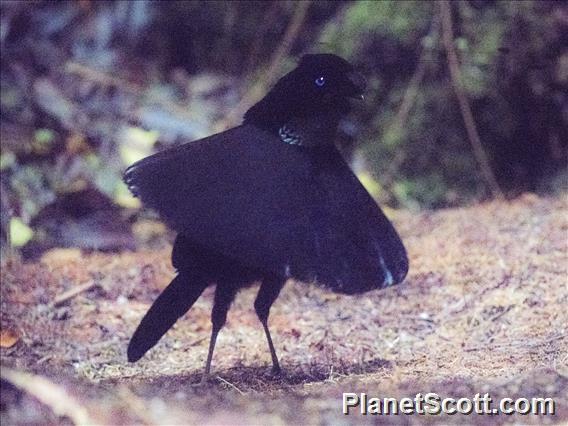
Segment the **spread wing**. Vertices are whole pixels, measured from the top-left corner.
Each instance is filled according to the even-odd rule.
[[[125,181],[133,193],[141,198],[146,205],[158,211],[168,224],[188,238],[252,267],[293,277],[303,281],[315,280],[339,292],[356,293],[402,282],[408,270],[406,251],[396,231],[334,148],[310,149],[285,144],[271,134],[252,125],[243,125],[219,134],[153,155],[134,164],[125,172]]]

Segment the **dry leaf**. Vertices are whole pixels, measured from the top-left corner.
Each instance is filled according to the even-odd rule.
[[[5,348],[9,348],[13,346],[19,341],[20,337],[15,331],[11,330],[0,330],[0,347]]]

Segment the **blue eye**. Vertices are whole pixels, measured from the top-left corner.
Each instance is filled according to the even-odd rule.
[[[323,87],[325,84],[325,78],[322,76],[321,76],[315,80],[315,84],[319,87]]]

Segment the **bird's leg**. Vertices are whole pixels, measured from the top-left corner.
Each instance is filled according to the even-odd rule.
[[[225,284],[227,283],[219,282],[216,287],[212,312],[212,331],[205,370],[201,382],[203,385],[207,380],[210,373],[212,359],[217,337],[219,332],[226,322],[227,313],[239,287],[227,285]]]
[[[211,335],[208,353],[205,369],[201,382],[203,384],[208,378],[210,374],[210,370],[212,359],[217,337],[219,330],[218,330],[214,328]]]
[[[254,304],[255,310],[263,326],[266,336],[272,360],[273,366],[272,370],[274,374],[279,374],[281,370],[268,326],[268,319],[270,308],[278,296],[286,281],[284,278],[278,277],[271,277],[264,280],[261,285]]]

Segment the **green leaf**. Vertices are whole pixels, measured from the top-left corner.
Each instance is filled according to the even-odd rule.
[[[12,246],[17,247],[21,247],[25,245],[32,238],[34,233],[32,229],[28,226],[18,217],[14,217],[10,219],[9,229],[10,235],[10,239]]]
[[[159,137],[159,132],[155,131],[156,130],[149,131],[136,127],[129,127],[122,138],[123,141],[120,145],[120,155],[123,162],[129,165],[151,154],[154,145]]]

